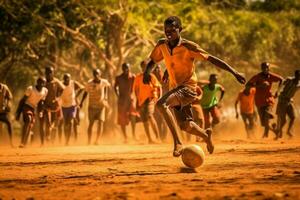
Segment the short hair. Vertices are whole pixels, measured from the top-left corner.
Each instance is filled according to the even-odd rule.
[[[93,69],[93,75],[100,74],[101,74],[101,73],[100,69]]]
[[[69,73],[65,73],[63,77],[64,79],[66,77],[71,78],[71,75]]]
[[[46,74],[48,72],[53,72],[54,70],[55,69],[51,66],[47,66],[45,69]]]
[[[168,17],[164,22],[164,25],[171,25],[176,27],[177,28],[182,28],[182,26],[180,18],[176,16],[172,16]]]
[[[262,64],[261,62],[261,67],[268,67],[269,69],[270,64],[267,62],[263,62]]]
[[[212,77],[217,77],[217,74],[213,73],[214,74],[210,74],[209,79],[214,78]]]
[[[43,77],[38,77],[37,81],[38,82],[36,83],[41,82],[45,83],[46,81],[47,80]]]
[[[126,62],[122,64],[122,70],[124,67],[128,67],[129,68],[130,67],[129,63],[126,63]]]

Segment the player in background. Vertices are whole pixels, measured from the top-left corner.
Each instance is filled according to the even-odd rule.
[[[250,139],[253,135],[255,114],[254,101],[256,90],[256,89],[249,84],[246,84],[244,89],[241,91],[239,93],[235,102],[235,108],[236,116],[237,120],[239,118],[238,105],[239,103],[240,105],[240,114],[244,123],[247,135],[247,138]]]
[[[256,88],[255,101],[255,102],[260,119],[261,124],[264,128],[263,138],[267,138],[270,128],[270,119],[274,118],[273,114],[272,113],[272,108],[275,102],[275,97],[276,97],[278,93],[277,91],[275,95],[273,95],[271,91],[273,82],[274,83],[278,83],[278,88],[279,88],[282,82],[283,78],[280,76],[274,73],[270,72],[269,68],[270,64],[264,61],[261,65],[261,72],[252,77],[249,81],[248,84],[250,84]]]
[[[219,109],[220,105],[225,93],[225,90],[223,86],[217,83],[218,81],[218,76],[215,74],[211,74],[209,77],[209,83],[203,86],[202,88],[203,94],[200,103],[203,110],[204,115],[204,119],[205,129],[213,127],[217,124],[220,123],[221,114]],[[220,93],[220,97],[218,99],[217,94]]]
[[[161,93],[161,86],[159,82],[156,78],[154,74],[150,73],[151,79],[151,80],[148,84],[144,84],[143,81],[144,76],[143,72],[144,72],[146,66],[146,62],[142,61],[140,65],[141,65],[141,67],[142,73],[138,74],[135,79],[134,82],[133,87],[133,91],[136,96],[137,101],[136,104],[136,109],[139,111],[140,117],[143,123],[146,134],[148,138],[148,142],[150,143],[154,143],[154,141],[151,137],[150,132],[150,126],[155,134],[157,139],[159,139],[159,136],[157,124],[155,119],[154,116],[155,105],[158,98],[160,97]]]
[[[9,114],[11,110],[10,103],[13,97],[11,92],[7,85],[3,83],[0,83],[0,122],[2,122],[7,125],[7,129],[9,136],[10,145],[13,146],[12,137],[12,130],[11,123],[9,118]]]
[[[134,74],[130,72],[130,65],[127,63],[123,63],[122,66],[122,74],[116,77],[114,87],[115,94],[117,95],[118,101],[117,99],[118,105],[118,123],[121,127],[122,132],[124,137],[125,143],[128,141],[128,138],[126,130],[126,126],[130,123],[131,123],[131,128],[134,140],[137,140],[135,133],[136,114],[133,102],[134,101],[132,97],[133,85],[135,77],[135,75]]]
[[[84,88],[85,87],[78,82],[71,79],[71,75],[69,73],[65,73],[67,74],[64,74],[63,79],[64,89],[60,98],[61,98],[61,104],[63,116],[64,129],[65,139],[65,145],[69,145],[70,135],[71,137],[72,128],[77,129],[77,127],[75,124],[76,112],[78,112],[77,107],[77,103],[76,98],[83,92]],[[77,138],[77,130],[74,131],[75,138]]]
[[[294,124],[295,118],[295,109],[293,103],[293,98],[296,92],[299,90],[300,86],[300,70],[296,70],[295,73],[294,77],[288,77],[283,83],[283,85],[282,90],[280,90],[277,107],[276,111],[277,117],[277,128],[276,132],[277,134],[276,139],[281,138],[282,136],[282,130],[286,122],[286,116],[288,116],[290,120],[289,123],[287,131],[287,135],[291,138],[293,137],[292,130]]]
[[[89,80],[86,85],[85,87],[85,91],[81,100],[80,104],[80,108],[82,108],[84,102],[88,94],[89,95],[88,112],[89,123],[88,128],[88,142],[89,146],[91,144],[92,134],[93,124],[94,126],[95,121],[98,121],[97,133],[95,142],[93,143],[97,146],[101,135],[103,131],[103,125],[105,121],[105,108],[109,108],[108,101],[108,91],[111,86],[109,82],[105,79],[101,78],[101,71],[98,69],[94,69],[93,72],[93,79]]]
[[[44,108],[44,101],[46,98],[48,91],[45,87],[46,81],[44,78],[41,77],[37,79],[36,85],[32,86],[30,86],[27,88],[23,97],[20,101],[18,105],[18,107],[16,111],[16,120],[18,121],[22,113],[23,117],[24,124],[22,128],[21,141],[20,148],[24,148],[26,146],[29,134],[35,122],[36,116],[36,112],[38,113],[39,117],[42,117]],[[44,143],[44,132],[40,132],[41,145],[45,144]]]

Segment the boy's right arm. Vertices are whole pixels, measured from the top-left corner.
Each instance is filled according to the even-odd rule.
[[[143,83],[145,84],[149,84],[151,80],[151,74],[153,67],[154,69],[155,63],[152,59],[148,62],[148,63],[144,72],[143,77]]]
[[[26,101],[28,97],[29,96],[24,95],[22,99],[20,101],[17,108],[16,112],[16,116],[15,116],[17,121],[18,121],[22,112],[23,108],[23,106],[24,106]]]
[[[228,64],[222,60],[214,56],[210,55],[209,55],[207,59],[210,62],[214,65],[220,68],[229,72],[234,75],[237,80],[242,84],[245,84],[246,82],[246,80],[244,76],[233,68]]]

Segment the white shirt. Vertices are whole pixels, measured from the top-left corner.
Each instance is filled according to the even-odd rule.
[[[44,87],[40,90],[42,91],[38,91],[35,86],[29,86],[26,90],[25,94],[28,98],[26,100],[25,104],[26,104],[33,108],[36,108],[38,104],[41,100],[45,100],[46,97],[48,92],[47,88]]]
[[[73,80],[70,80],[69,85],[64,85],[65,87],[62,93],[61,98],[61,106],[65,108],[73,106],[77,105],[76,104],[76,97],[75,88],[75,84]]]
[[[98,107],[102,105],[102,101],[105,99],[107,94],[105,94],[105,88],[110,87],[110,83],[105,79],[100,79],[100,83],[96,83],[92,80],[89,80],[85,87],[85,91],[89,93],[89,107]]]

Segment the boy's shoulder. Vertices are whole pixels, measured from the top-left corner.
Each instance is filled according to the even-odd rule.
[[[188,50],[196,52],[203,52],[204,50],[196,43],[192,41],[186,39],[182,39],[181,41],[181,45],[182,45],[188,49]]]
[[[157,46],[161,45],[165,43],[166,43],[167,39],[165,38],[160,38],[157,42]]]

